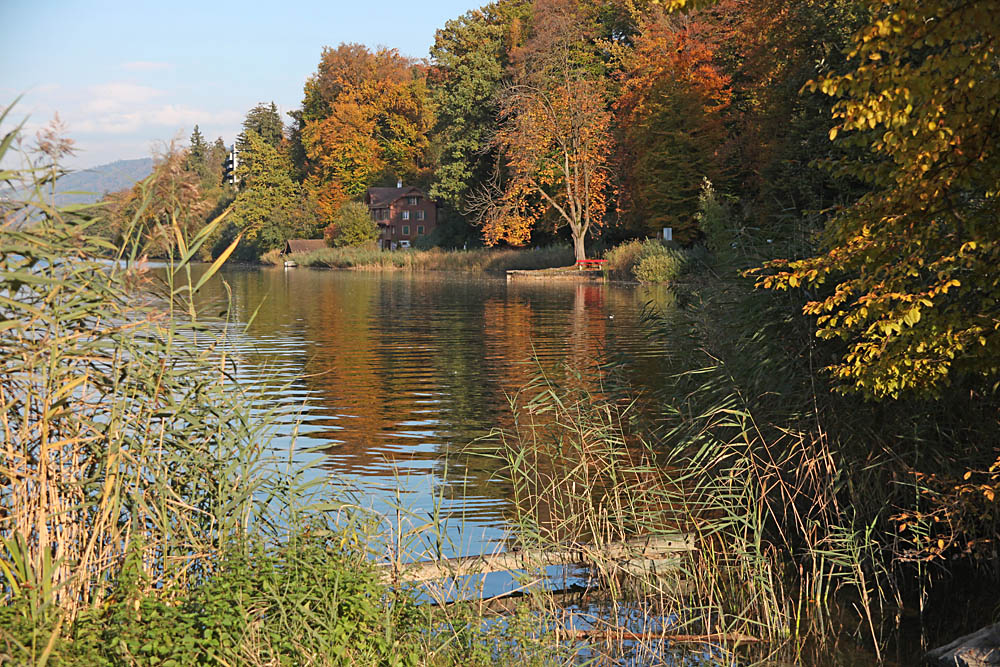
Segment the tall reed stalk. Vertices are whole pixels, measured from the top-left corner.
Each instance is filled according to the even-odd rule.
[[[29,168],[2,173],[4,183],[21,197],[5,200],[0,235],[0,443],[5,462],[0,471],[0,570],[0,596],[31,596],[34,612],[53,606],[72,616],[102,601],[127,558],[140,564],[144,588],[169,590],[205,576],[224,542],[247,531],[262,473],[255,467],[265,443],[266,420],[252,420],[227,375],[227,361],[219,333],[201,322],[195,299],[198,289],[215,274],[235,245],[197,278],[190,267],[200,247],[221,223],[221,217],[187,239],[172,217],[160,221],[175,243],[165,268],[153,272],[140,254],[146,231],[135,218],[123,244],[115,247],[100,237],[98,207],[55,207],[49,186],[61,173],[53,162],[35,161]],[[0,161],[8,154],[19,128],[6,135],[0,147]]]

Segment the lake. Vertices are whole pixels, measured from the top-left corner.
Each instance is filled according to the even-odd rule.
[[[340,488],[353,489],[357,502],[383,514],[394,524],[400,504],[415,517],[444,519],[451,544],[442,545],[444,555],[495,550],[507,532],[511,502],[505,486],[494,477],[502,463],[490,454],[489,433],[511,423],[510,397],[541,371],[557,382],[571,374],[566,367],[585,371],[610,358],[628,358],[626,378],[638,388],[654,376],[666,351],[648,341],[639,322],[645,304],[670,299],[664,289],[590,282],[512,282],[467,274],[228,268],[221,275],[232,291],[232,317],[239,323],[230,348],[242,383],[265,388],[265,403],[286,408],[278,443],[287,447],[299,416],[297,448],[320,448],[320,464]],[[222,281],[213,281],[204,296],[223,305],[227,297]],[[487,454],[468,452],[473,441]]]

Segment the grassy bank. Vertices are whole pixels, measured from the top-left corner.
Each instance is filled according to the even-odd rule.
[[[271,252],[260,259],[265,263],[278,264],[286,259],[296,262],[299,266],[367,270],[455,271],[478,273],[502,273],[508,270],[540,269],[571,265],[575,262],[572,250],[569,246],[551,246],[524,250],[502,249],[442,250],[444,249],[383,251],[375,248],[329,248],[309,253],[299,253],[284,257]]]

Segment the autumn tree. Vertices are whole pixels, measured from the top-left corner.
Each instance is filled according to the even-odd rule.
[[[381,49],[373,53],[361,44],[342,44],[337,49],[325,48],[317,72],[307,80],[302,108],[296,115],[299,126],[296,133],[300,138],[305,160],[306,181],[327,218],[334,216],[344,201],[361,196],[367,188],[380,180],[418,177],[426,171],[427,135],[433,121],[423,69],[393,49]]]
[[[683,243],[694,241],[700,232],[695,218],[703,178],[721,181],[727,132],[723,115],[730,101],[729,79],[714,62],[717,46],[713,28],[696,16],[670,17],[658,10],[644,17],[633,48],[622,51],[621,63],[622,71],[621,92],[615,104],[617,123],[622,139],[622,173],[624,184],[619,206],[642,232],[656,234],[663,227],[673,227],[675,239]]]
[[[608,158],[611,148],[610,123],[603,67],[594,52],[587,22],[571,0],[537,0],[534,5],[533,35],[515,55],[514,81],[501,92],[499,123],[493,142],[509,178],[498,180],[478,192],[475,207],[487,244],[503,241],[518,245],[528,242],[533,227],[548,212],[559,226],[569,226],[577,259],[585,259],[584,239],[593,228],[602,224],[607,203],[609,177]]]
[[[831,370],[844,386],[880,399],[914,393],[939,393],[952,378],[970,376],[991,381],[1000,373],[1000,209],[998,186],[1000,182],[1000,78],[997,73],[1000,15],[989,4],[941,0],[898,0],[889,5],[871,0],[871,22],[854,36],[850,72],[819,79],[809,86],[836,99],[830,139],[870,150],[870,160],[841,160],[840,170],[867,183],[872,190],[829,222],[824,238],[824,251],[806,259],[771,262],[759,284],[776,290],[805,286],[812,297],[803,310],[816,318],[818,336],[844,342],[847,351]]]

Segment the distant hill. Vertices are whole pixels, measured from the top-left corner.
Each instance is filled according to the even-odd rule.
[[[140,158],[142,159],[121,160],[68,174],[60,179],[57,184],[57,205],[77,203],[92,203],[97,201],[106,193],[119,191],[131,187],[137,182],[145,178],[152,172],[153,164],[152,158]],[[68,192],[79,192],[91,194],[64,194]]]

